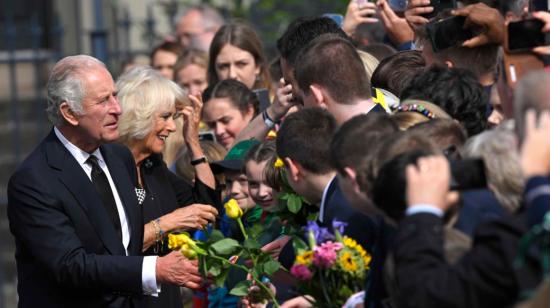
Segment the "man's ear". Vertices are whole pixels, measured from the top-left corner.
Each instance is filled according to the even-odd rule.
[[[316,104],[319,107],[326,108],[324,93],[321,87],[315,84],[311,84],[313,85],[310,85],[310,89],[311,95],[315,98]]]
[[[357,181],[357,174],[355,170],[349,167],[345,167],[344,170],[346,176],[350,178],[352,183],[353,187],[355,193],[358,194],[362,193],[361,187]]]
[[[454,63],[449,60],[445,60],[445,65],[449,68],[454,68]]]
[[[77,126],[79,122],[78,118],[74,111],[71,108],[67,102],[63,102],[60,106],[60,112],[63,117],[70,125]]]
[[[290,158],[286,157],[285,159],[284,157],[285,164],[290,172],[287,175],[291,178],[293,182],[296,182],[301,176],[302,171],[301,170],[301,166]]]

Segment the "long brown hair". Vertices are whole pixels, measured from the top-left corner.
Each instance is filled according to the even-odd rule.
[[[263,51],[263,45],[258,35],[248,24],[241,22],[232,22],[221,27],[216,33],[211,44],[209,54],[208,77],[209,85],[214,85],[218,83],[219,79],[215,67],[215,61],[221,50],[225,45],[230,44],[238,48],[248,52],[254,57],[255,63],[260,69],[260,78],[255,83],[253,89],[257,89],[262,88],[271,89],[271,81],[268,67],[266,57]]]

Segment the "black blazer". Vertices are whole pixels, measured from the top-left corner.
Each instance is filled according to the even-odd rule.
[[[134,162],[131,154],[125,147],[113,144],[104,145],[100,148],[124,206],[130,230],[129,256],[125,255],[124,248],[92,183],[76,160],[62,144],[52,130],[49,134],[12,175],[8,187],[8,216],[10,229],[15,238],[18,281],[19,307],[131,307],[134,296],[140,297],[142,293],[142,265],[143,259],[140,255],[143,238],[143,225],[134,190],[133,181],[136,175]]]
[[[521,290],[527,290],[535,287],[540,280],[540,268],[534,256],[529,256],[526,266],[520,271],[516,270],[513,264],[517,254],[519,241],[526,230],[522,215],[517,217],[494,219],[480,224],[473,237],[473,247],[454,266],[446,263],[443,250],[443,220],[434,215],[423,213],[405,217],[400,224],[395,241],[394,254],[399,303],[398,307],[466,307],[471,308],[480,307],[508,307],[513,305]]]

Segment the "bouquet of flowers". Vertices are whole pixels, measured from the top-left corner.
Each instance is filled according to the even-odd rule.
[[[230,290],[230,294],[237,296],[245,296],[249,294],[249,289],[254,285],[260,289],[261,299],[273,301],[275,308],[279,306],[275,299],[273,291],[268,287],[268,277],[280,269],[280,264],[269,253],[263,252],[257,238],[261,233],[263,229],[261,224],[257,224],[245,230],[241,219],[243,212],[235,200],[231,199],[225,205],[226,214],[230,218],[236,220],[244,237],[244,242],[240,243],[232,238],[225,238],[219,230],[211,230],[207,241],[195,241],[186,233],[168,234],[168,245],[171,250],[178,250],[188,259],[199,259],[199,271],[203,277],[213,278],[215,284],[219,287],[223,286],[231,266],[246,272],[250,279],[239,282],[234,288]],[[246,265],[238,262],[241,258],[248,261]]]
[[[349,296],[364,289],[364,280],[372,257],[353,239],[342,235],[345,223],[333,221],[334,234],[326,228],[319,227],[315,222],[310,221],[306,229],[308,243],[296,239],[294,243],[296,254],[296,259],[290,271],[292,275],[299,280],[298,291],[303,295],[308,295],[313,298],[315,307],[333,307],[342,306]]]

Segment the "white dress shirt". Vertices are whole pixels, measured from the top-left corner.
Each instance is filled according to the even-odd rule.
[[[98,147],[92,154],[88,153],[82,150],[72,143],[54,126],[54,131],[57,137],[72,155],[83,169],[91,182],[91,175],[92,167],[86,163],[90,155],[93,155],[97,157],[99,165],[105,174],[107,178],[113,194],[120,220],[122,235],[122,243],[124,247],[126,255],[128,255],[128,247],[130,240],[130,231],[125,211],[121,200],[113,180]],[[156,260],[157,256],[145,256],[142,265],[142,283],[143,293],[147,295],[157,295],[160,290],[159,286],[156,281]]]

